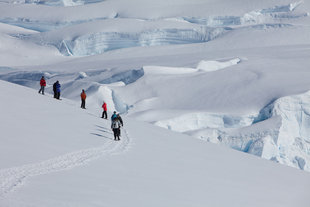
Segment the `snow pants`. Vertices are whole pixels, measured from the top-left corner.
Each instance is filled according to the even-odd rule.
[[[85,99],[81,99],[82,104],[81,102],[81,108],[85,109]]]
[[[120,128],[115,128],[113,129],[114,135],[114,140],[117,140],[115,141],[120,140]]]
[[[107,118],[107,111],[103,111],[101,119],[102,118],[108,119]]]
[[[56,92],[56,98],[59,99],[60,99],[60,92]]]
[[[39,89],[39,93],[43,92],[42,93],[44,96],[44,92],[45,86],[41,86],[40,91]]]

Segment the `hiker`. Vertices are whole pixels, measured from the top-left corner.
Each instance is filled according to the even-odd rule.
[[[58,98],[57,97],[56,85],[58,81],[54,83],[53,86],[54,98]]]
[[[114,111],[111,117],[111,121],[113,121],[116,117],[117,119],[117,116],[116,111]]]
[[[122,127],[123,127],[123,121],[120,115],[121,114],[117,114],[117,118],[118,118],[120,122]]]
[[[104,101],[102,106],[103,110],[102,117],[100,118],[104,118],[107,119],[107,105]]]
[[[119,113],[118,113],[116,118],[118,119],[121,125],[122,128],[123,126],[123,121]],[[121,130],[119,133],[119,136],[121,136]]]
[[[61,89],[60,91],[61,86],[58,80],[56,82],[55,88],[56,86],[56,99],[60,99],[60,95]]]
[[[81,100],[82,104],[81,102],[81,108],[84,109],[85,109],[85,108],[86,94],[83,88],[82,91],[82,92],[80,96],[81,96]]]
[[[114,139],[115,141],[119,141],[120,139],[120,133],[121,123],[117,117],[115,118],[114,118],[111,125],[111,129],[113,130],[114,135]]]
[[[38,93],[41,93],[41,91],[43,96],[44,94],[44,90],[46,86],[46,82],[44,77],[43,75],[40,81],[40,85],[41,87]]]

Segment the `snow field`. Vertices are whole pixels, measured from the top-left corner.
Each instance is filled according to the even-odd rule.
[[[249,12],[241,16],[210,16],[205,18],[191,17],[158,18],[152,19],[125,17],[117,13],[110,14],[108,11],[101,14],[94,13],[94,17],[90,19],[80,19],[84,17],[75,17],[79,19],[63,20],[56,20],[49,18],[40,18],[40,16],[25,17],[25,18],[10,16],[13,14],[5,14],[0,21],[7,24],[23,27],[37,31],[46,32],[35,35],[18,36],[22,39],[33,42],[40,45],[48,45],[57,48],[62,55],[69,56],[85,56],[101,54],[111,50],[115,50],[123,48],[152,46],[201,43],[211,41],[224,35],[228,32],[242,29],[250,26],[257,29],[267,29],[281,27],[289,27],[294,25],[291,23],[282,23],[285,21],[307,18],[309,14],[302,11],[295,11],[304,3],[300,1],[284,5]],[[63,12],[67,9],[48,8],[50,10]],[[19,10],[18,7],[13,9]]]
[[[122,134],[125,134],[124,138],[120,144],[115,144],[115,142],[111,141],[103,146],[95,148],[87,149],[63,155],[38,163],[30,164],[18,167],[0,170],[1,187],[0,198],[11,192],[15,190],[19,187],[23,185],[26,180],[34,176],[43,175],[51,173],[70,169],[75,167],[84,165],[89,162],[104,156],[116,154],[123,152],[127,147],[129,143],[129,140],[125,133]],[[101,134],[97,136],[102,136]]]
[[[106,121],[95,116],[91,110],[83,110],[75,103],[66,99],[59,101],[52,98],[47,95],[43,96],[32,90],[5,82],[0,81],[0,85],[4,90],[0,93],[7,97],[3,102],[4,106],[10,105],[13,107],[1,108],[1,119],[6,126],[2,129],[3,134],[10,135],[9,139],[1,138],[2,142],[6,143],[1,153],[10,147],[7,162],[1,162],[0,178],[1,188],[0,205],[9,207],[22,206],[39,206],[43,204],[48,207],[53,206],[82,206],[86,205],[97,206],[121,206],[130,204],[156,206],[160,205],[169,206],[186,206],[190,205],[201,206],[209,205],[228,206],[262,206],[266,205],[279,206],[288,206],[297,205],[303,207],[307,206],[309,177],[307,173],[283,166],[219,146],[208,143],[180,134],[130,119],[125,119],[125,129],[122,133],[122,139],[119,143],[113,141]],[[28,117],[27,122],[12,116],[12,110],[18,107],[20,109],[19,116]],[[44,114],[50,114],[44,120],[44,124],[38,124],[36,120]],[[19,129],[20,135],[13,131],[12,120],[16,125],[23,124]],[[38,136],[33,128],[46,131]],[[56,128],[58,136],[50,132]],[[55,125],[49,125],[50,118]],[[34,143],[42,149],[34,148]],[[22,151],[19,147],[22,141]],[[58,119],[59,125],[54,121]],[[61,113],[61,119],[57,116]],[[22,155],[28,149],[27,153]]]
[[[0,81],[1,94],[0,121],[1,125],[0,148],[0,206],[15,207],[155,206],[231,206],[242,207],[255,206],[309,207],[309,176],[309,166],[310,157],[309,132],[309,92],[310,5],[309,1],[273,0],[250,1],[246,0],[229,1],[183,0],[113,0],[97,1],[69,0],[23,1],[3,0],[0,4],[0,79],[35,89],[33,90]],[[103,101],[108,103],[108,117],[115,110],[122,113],[125,123],[120,142],[113,142],[110,121],[101,119]],[[61,102],[52,98],[52,85],[58,79],[62,85]],[[38,94],[40,78],[44,74],[47,84],[45,96]],[[80,95],[82,88],[87,92],[86,110],[80,109]]]
[[[199,103],[205,98],[191,91],[197,91],[197,87],[204,89],[202,84],[187,84],[188,80],[199,80],[194,82],[200,83],[204,75],[225,69],[230,72],[234,67],[244,64],[240,58],[233,58],[229,59],[200,61],[195,68],[188,68],[157,66],[145,66],[141,69],[125,71],[117,73],[113,72],[109,69],[101,70],[93,70],[75,73],[62,73],[52,72],[43,74],[39,71],[25,72],[15,72],[2,75],[1,78],[15,83],[37,88],[37,81],[42,75],[46,76],[48,84],[47,91],[51,91],[51,84],[59,79],[63,87],[62,95],[73,100],[79,101],[80,89],[85,89],[88,95],[87,106],[91,109],[101,109],[104,100],[107,104],[110,112],[115,111],[126,113],[136,119],[146,121],[167,129],[191,135],[195,137],[215,143],[222,144],[244,152],[250,153],[261,157],[305,170],[308,170],[309,156],[309,148],[306,134],[299,136],[298,127],[291,128],[292,132],[282,131],[284,122],[272,118],[279,115],[268,114],[270,106],[262,109],[262,113],[256,112],[244,114],[228,112],[224,113],[207,112],[203,110],[188,110],[188,106],[193,105],[189,102],[183,103],[190,100],[183,100],[183,95],[187,90],[193,98],[200,97]],[[271,118],[275,122],[265,129],[256,130],[256,123]],[[175,92],[174,100],[169,100],[170,93],[178,90],[183,87],[182,93]],[[287,141],[282,144],[278,143],[278,139],[288,140],[292,139],[297,141]],[[138,88],[150,89],[143,92],[135,93]],[[286,125],[296,124],[291,118]],[[243,80],[249,83],[251,79],[251,75]],[[241,132],[243,128],[249,128],[246,133]],[[165,109],[160,111],[161,105],[165,104]],[[290,134],[290,136],[281,138],[283,134]],[[172,110],[168,107],[179,106]],[[102,112],[95,112],[100,117]],[[200,107],[206,108],[202,102]],[[285,113],[280,117],[286,117]],[[298,110],[294,114],[299,114]],[[239,77],[236,81],[240,81]]]
[[[6,88],[6,91],[1,93],[11,101],[5,102],[2,108],[2,113],[7,113],[13,115],[16,110],[18,111],[18,116],[8,117],[3,125],[3,132],[4,136],[2,140],[5,144],[2,145],[1,153],[3,157],[11,157],[2,163],[0,173],[0,198],[24,185],[25,181],[32,177],[70,169],[79,166],[84,165],[103,156],[112,155],[124,152],[129,147],[130,139],[127,135],[126,130],[122,129],[122,142],[115,142],[108,121],[103,120],[93,115],[92,112],[85,112],[75,109],[77,105],[65,99],[61,101],[54,99],[48,94],[44,96],[36,95],[34,90],[26,90],[21,87],[16,87],[1,81],[1,85]],[[72,115],[82,113],[81,119],[73,120]],[[87,134],[84,130],[88,131],[96,127],[96,131]],[[37,133],[29,133],[32,127],[36,128]],[[19,131],[13,132],[15,126],[19,126]],[[21,164],[18,163],[30,163],[17,167],[12,166]],[[66,138],[73,135],[74,139],[70,141]],[[61,147],[57,146],[59,142],[63,143]],[[32,148],[32,145],[36,145],[40,148]],[[89,122],[90,120],[91,124],[83,124],[83,122]],[[96,139],[89,139],[92,137],[99,137]],[[21,96],[15,94],[20,92]],[[77,127],[82,128],[79,131]],[[79,149],[82,145],[83,149]],[[28,121],[24,122],[25,118]]]

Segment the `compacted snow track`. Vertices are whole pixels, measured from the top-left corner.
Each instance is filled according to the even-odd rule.
[[[43,175],[70,169],[87,164],[89,162],[104,156],[110,155],[114,155],[119,154],[123,152],[128,148],[130,141],[127,131],[123,128],[122,133],[121,141],[113,141],[112,142],[113,138],[105,143],[103,146],[92,148],[85,149],[66,154],[53,158],[44,161],[11,168],[5,169],[0,170],[0,197],[3,197],[7,194],[22,186],[26,180],[34,176]],[[109,133],[108,136],[112,136]]]

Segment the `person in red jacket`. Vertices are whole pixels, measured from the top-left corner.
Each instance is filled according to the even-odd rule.
[[[102,106],[103,110],[102,117],[100,118],[104,118],[107,119],[107,104],[104,102]]]
[[[86,95],[85,91],[84,90],[83,88],[81,95],[80,94],[81,98],[81,103],[82,101],[81,105],[81,108],[85,109]]]
[[[41,89],[40,87],[39,93],[41,93],[41,91],[44,96],[44,91],[46,84],[46,82],[44,77],[43,75],[40,81],[40,83]]]

